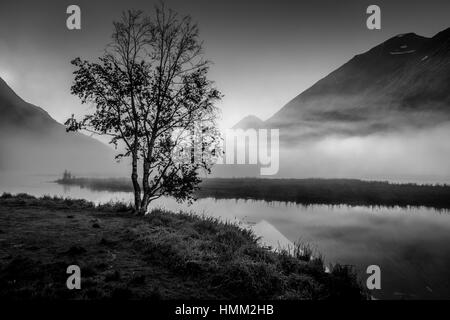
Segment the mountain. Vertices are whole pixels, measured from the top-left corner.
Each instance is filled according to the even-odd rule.
[[[364,135],[409,127],[418,128],[434,126],[450,120],[450,27],[431,38],[423,37],[412,33],[397,35],[364,53],[358,55],[294,98],[264,123],[266,127],[280,129],[281,136],[288,140],[297,141],[308,138],[329,135]]]
[[[40,173],[56,173],[66,169],[76,172],[105,172],[113,170],[113,150],[101,142],[80,133],[67,133],[64,126],[53,119],[46,111],[23,100],[0,78],[0,170]]]
[[[243,129],[252,128],[256,129],[263,128],[265,127],[265,123],[259,118],[253,115],[250,115],[245,117],[232,127],[234,128],[232,129]]]

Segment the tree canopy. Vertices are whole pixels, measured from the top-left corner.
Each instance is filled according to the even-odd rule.
[[[198,27],[189,16],[181,16],[163,6],[156,7],[153,16],[147,16],[141,11],[127,10],[115,24],[111,43],[106,47],[105,52],[95,63],[77,58],[71,62],[76,68],[71,93],[79,97],[83,103],[94,105],[93,111],[79,120],[73,117],[66,121],[67,131],[83,130],[110,137],[110,143],[122,150],[116,158],[131,157],[131,177],[134,189],[135,212],[143,214],[151,201],[166,194],[180,200],[192,199],[192,193],[200,181],[199,174],[201,170],[209,171],[215,159],[220,153],[220,136],[217,126],[218,110],[215,103],[221,99],[221,94],[207,77],[210,63],[204,56]]]

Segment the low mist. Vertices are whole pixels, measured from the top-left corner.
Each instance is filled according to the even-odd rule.
[[[62,174],[63,170],[68,170],[77,175],[90,176],[120,176],[126,173],[126,163],[117,163],[114,159],[115,153],[113,149],[100,142],[92,141],[87,137],[81,134],[67,133],[61,128],[57,128],[45,133],[35,133],[6,130],[1,131],[5,134],[0,139],[0,151],[1,153],[0,172],[16,172],[26,174]]]
[[[448,140],[450,133],[450,125],[446,124],[435,128],[427,129],[405,129],[399,132],[382,133],[365,136],[330,136],[300,144],[294,148],[283,148],[280,153],[280,166],[279,177],[305,178],[309,177],[332,178],[355,178],[362,179],[430,183],[446,183],[450,181],[450,144]]]
[[[280,164],[278,174],[271,176],[260,176],[264,178],[349,178],[375,180],[382,180],[398,182],[435,183],[450,183],[450,144],[448,140],[450,133],[450,124],[446,123],[433,128],[416,129],[404,127],[396,131],[392,131],[367,135],[355,135],[351,136],[339,135],[329,135],[318,138],[309,138],[295,145],[281,147],[280,154]],[[259,168],[255,165],[228,165],[215,165],[212,176],[217,177],[259,177]]]

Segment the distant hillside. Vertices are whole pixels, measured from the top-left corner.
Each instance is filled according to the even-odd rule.
[[[242,129],[253,128],[255,129],[264,128],[265,124],[261,119],[253,115],[249,115],[241,120],[236,124],[233,127],[233,129]]]
[[[280,128],[282,136],[295,140],[331,134],[356,135],[365,135],[377,132],[384,132],[405,127],[419,128],[433,126],[450,120],[450,27],[431,38],[424,37],[411,33],[396,36],[362,54],[358,55],[293,99],[265,122],[265,127]]]
[[[0,78],[0,170],[10,170],[27,171],[39,173],[60,172],[66,168],[76,172],[103,172],[112,170],[114,161],[113,150],[99,141],[79,133],[66,133],[64,126],[53,119],[41,108],[28,103],[23,100]]]

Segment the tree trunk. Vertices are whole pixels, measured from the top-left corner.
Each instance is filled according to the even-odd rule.
[[[141,191],[140,186],[138,181],[137,156],[133,154],[132,159],[132,173],[131,177],[133,185],[134,191],[134,200],[135,212],[138,213],[141,211]]]
[[[142,181],[143,191],[143,197],[141,205],[141,210],[140,214],[145,215],[147,211],[148,206],[150,202],[150,188],[149,183],[150,173],[151,161],[153,152],[153,148],[155,141],[156,131],[154,127],[153,130],[149,145],[149,149],[146,157],[143,158],[143,177]],[[157,115],[158,119],[159,115]]]
[[[150,163],[144,157],[143,170],[143,179],[142,183],[143,187],[143,197],[141,205],[141,210],[140,214],[145,215],[149,202],[150,193],[149,187],[149,183],[148,181],[149,177]]]

